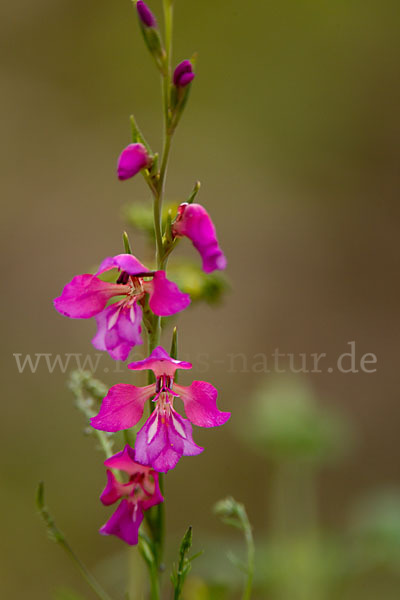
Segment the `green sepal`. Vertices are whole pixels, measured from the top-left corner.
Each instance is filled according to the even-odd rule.
[[[194,201],[196,196],[200,189],[201,185],[200,181],[197,181],[194,186],[193,190],[190,195],[188,199],[187,198],[187,203],[190,204]]]
[[[176,360],[177,359],[178,351],[178,344],[177,331],[177,327],[174,327],[172,335],[171,347],[170,354],[171,358],[175,359]]]
[[[149,172],[152,177],[156,175],[157,175],[158,171],[159,155],[158,153],[155,153],[153,157],[153,161]]]
[[[157,66],[161,73],[165,76],[167,68],[166,59],[166,53],[162,45],[160,35],[157,29],[150,27],[145,27],[138,16],[139,26],[141,30],[145,43]]]
[[[165,240],[167,244],[168,245],[169,245],[173,242],[174,238],[172,232],[172,212],[173,211],[169,210],[167,216],[165,230]]]
[[[140,143],[145,146],[149,156],[153,157],[153,153],[149,144],[146,140],[140,129],[137,124],[134,115],[130,115],[131,131],[131,135],[132,143]]]
[[[124,249],[126,254],[133,254],[131,248],[127,232],[125,230],[123,233],[123,239]]]

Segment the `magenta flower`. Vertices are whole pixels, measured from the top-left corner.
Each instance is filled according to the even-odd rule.
[[[139,143],[129,144],[122,152],[119,156],[117,170],[119,180],[125,180],[130,178],[137,174],[142,169],[150,166],[151,160],[144,145]]]
[[[225,269],[227,262],[224,254],[219,246],[214,225],[210,217],[204,207],[199,204],[182,203],[179,207],[177,217],[172,227],[173,234],[176,236],[185,236],[189,238],[202,257],[203,269],[207,274],[217,269],[221,270]]]
[[[173,78],[173,82],[176,87],[184,87],[188,85],[194,79],[195,75],[192,64],[189,60],[185,60],[178,64],[174,71]]]
[[[157,382],[144,387],[137,387],[126,384],[120,384],[112,387],[103,401],[99,414],[91,419],[91,424],[95,429],[111,432],[129,429],[138,423],[142,417],[146,400],[152,398],[155,405],[155,409],[137,434],[135,448],[135,461],[148,465],[160,472],[166,472],[175,467],[181,456],[190,456],[199,454],[203,450],[193,442],[191,423],[203,427],[210,427],[222,425],[229,419],[231,413],[219,411],[216,404],[218,392],[210,383],[195,380],[190,386],[181,386],[174,382],[176,369],[189,369],[193,366],[189,363],[172,359],[162,347],[158,346],[146,360],[131,363],[127,367],[134,370],[153,370]],[[184,404],[187,420],[175,411],[173,404],[174,397],[180,397]]]
[[[190,296],[181,292],[176,284],[167,279],[164,271],[150,271],[131,254],[121,254],[114,257],[108,257],[102,262],[96,275],[86,274],[76,276],[64,288],[61,296],[54,300],[54,306],[59,313],[72,318],[96,318],[98,331],[92,341],[95,349],[107,351],[114,360],[126,360],[132,347],[143,343],[141,337],[142,303],[147,293],[149,297],[149,305],[154,314],[161,316],[169,316],[186,308],[190,302]],[[116,283],[102,281],[97,275],[114,268],[118,269],[120,273]],[[122,296],[117,302],[107,305],[111,298]]]
[[[149,27],[153,28],[157,27],[157,22],[153,14],[147,5],[142,0],[138,0],[136,6],[138,15],[142,23],[145,27]]]
[[[104,526],[100,530],[101,535],[115,535],[130,545],[136,545],[138,541],[138,531],[144,516],[144,511],[164,501],[159,486],[158,473],[146,466],[134,462],[134,451],[126,444],[124,450],[107,459],[104,464],[108,467],[125,472],[129,477],[128,483],[123,483],[117,480],[112,471],[107,470],[107,484],[100,497],[101,502],[107,506],[122,500],[114,513]]]

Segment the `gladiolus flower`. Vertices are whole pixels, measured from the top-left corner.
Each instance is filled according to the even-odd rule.
[[[91,419],[91,424],[95,429],[111,432],[129,429],[138,423],[142,417],[145,403],[151,397],[155,405],[155,409],[137,434],[135,448],[135,461],[148,465],[160,472],[166,472],[176,466],[181,456],[190,456],[200,454],[204,449],[195,444],[192,438],[192,423],[201,427],[211,427],[223,425],[230,418],[230,413],[219,411],[216,404],[218,392],[211,384],[203,381],[195,381],[189,386],[182,386],[174,382],[176,369],[189,369],[193,366],[190,363],[172,359],[162,347],[158,346],[146,360],[131,363],[127,367],[133,370],[152,370],[157,382],[144,387],[138,387],[126,384],[120,384],[112,387],[103,401],[99,414]],[[174,397],[180,397],[184,404],[187,420],[175,411],[173,404]]]
[[[207,274],[215,270],[221,270],[225,269],[227,262],[224,254],[220,248],[218,242],[214,225],[210,217],[204,207],[199,204],[182,203],[179,207],[177,217],[172,227],[173,236],[185,236],[189,238],[202,257],[203,269]]]
[[[98,330],[92,342],[96,349],[107,351],[114,360],[126,360],[132,347],[143,343],[141,337],[142,303],[147,293],[149,297],[149,305],[154,314],[161,316],[170,316],[186,308],[190,302],[189,295],[181,292],[176,284],[167,279],[164,271],[150,271],[131,254],[121,254],[116,256],[106,258],[95,275],[85,274],[76,276],[64,288],[61,296],[54,300],[54,306],[58,312],[71,318],[96,318]],[[97,276],[114,268],[118,269],[120,273],[116,283],[103,281]],[[107,306],[110,299],[117,296],[124,296],[120,300]]]
[[[139,18],[143,25],[146,27],[157,28],[157,22],[153,14],[147,5],[142,0],[138,0],[136,6]]]
[[[164,501],[159,486],[158,473],[146,466],[134,462],[134,451],[126,444],[124,450],[107,459],[104,464],[110,468],[125,472],[129,478],[128,483],[123,483],[117,480],[111,470],[107,469],[107,484],[100,497],[101,502],[107,506],[122,500],[114,513],[104,526],[100,530],[101,535],[115,535],[130,545],[136,545],[138,541],[138,531],[144,516],[144,511]]]
[[[174,85],[177,87],[184,87],[188,85],[194,79],[195,75],[192,64],[189,60],[185,60],[178,64],[174,71],[173,78]]]
[[[122,152],[119,156],[117,170],[119,180],[125,180],[130,178],[137,174],[142,169],[150,166],[151,160],[144,145],[139,143],[129,144]]]

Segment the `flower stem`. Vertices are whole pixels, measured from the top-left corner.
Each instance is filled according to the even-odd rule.
[[[162,206],[165,189],[165,183],[173,133],[170,130],[170,111],[171,67],[172,38],[173,24],[173,11],[172,0],[163,0],[165,28],[165,44],[166,48],[165,68],[162,72],[162,98],[164,121],[164,134],[163,147],[160,170],[155,180],[156,184],[150,186],[153,196],[153,212],[156,247],[156,259],[157,269],[163,269],[167,265],[164,256],[165,251],[163,243],[162,222]],[[148,519],[151,531],[152,542],[154,546],[154,556],[155,562],[148,562],[151,587],[151,600],[160,600],[160,567],[162,562],[165,530],[165,516],[164,501],[149,511]],[[161,333],[161,317],[153,314],[151,326],[148,330],[148,351],[149,355],[160,343]],[[161,493],[163,493],[163,476],[160,472],[159,479]],[[149,404],[150,414],[154,409],[154,405],[151,400]],[[153,374],[149,372],[149,383],[154,381]],[[150,517],[152,512],[155,517]]]
[[[57,543],[61,546],[72,561],[75,564],[82,576],[100,600],[111,600],[111,598],[75,553],[69,544],[64,535],[58,528],[55,523],[45,504],[44,495],[44,486],[43,482],[40,482],[37,491],[36,501],[38,510],[46,526],[49,536]]]

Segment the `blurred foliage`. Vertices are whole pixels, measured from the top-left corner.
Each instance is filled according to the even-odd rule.
[[[169,266],[168,273],[171,278],[183,292],[190,294],[192,302],[204,301],[210,304],[215,304],[221,302],[224,294],[229,290],[229,286],[226,276],[220,272],[216,271],[210,274],[205,274],[200,265],[184,259],[174,259]]]
[[[54,600],[86,600],[83,596],[71,590],[64,588],[60,588],[62,589],[57,590],[54,596]]]
[[[230,550],[227,556],[237,569],[244,573],[246,577],[243,590],[242,600],[250,600],[252,592],[255,566],[255,550],[252,529],[246,510],[243,504],[238,502],[232,497],[228,497],[218,502],[214,507],[214,511],[221,519],[226,524],[232,526],[238,529],[243,533],[246,544],[247,558],[246,562],[241,560]]]
[[[318,473],[323,463],[333,461],[352,449],[353,429],[344,416],[322,407],[315,395],[302,379],[282,377],[266,382],[254,395],[245,427],[237,431],[242,440],[258,451],[274,465],[273,473],[264,484],[268,487],[268,506],[269,522],[265,531],[258,531],[256,539],[256,563],[253,598],[277,600],[329,600],[363,598],[363,582],[369,580],[371,598],[380,598],[382,590],[395,589],[400,571],[400,490],[396,489],[373,494],[361,499],[354,509],[349,532],[337,530],[334,535],[322,525],[319,516],[318,498],[315,493]],[[198,567],[195,579],[188,582],[188,600],[218,598],[236,598],[240,584],[240,572],[222,560],[228,546],[231,555],[243,555],[243,549],[231,538],[221,536],[210,543],[204,540],[205,555]],[[229,498],[217,504],[217,511],[226,522],[241,528],[237,515],[237,503]],[[382,567],[386,573],[384,585],[376,573]],[[216,584],[219,590],[215,596],[211,596],[210,588]],[[233,562],[236,567],[246,563],[236,557]]]
[[[383,566],[400,574],[400,488],[391,489],[375,491],[359,502],[355,508],[352,518],[351,534],[354,541],[353,547],[355,560],[358,569],[363,569]]]
[[[144,203],[136,202],[125,205],[123,209],[123,217],[125,222],[134,229],[145,234],[147,237],[149,242],[154,245],[155,236],[154,229],[154,220],[152,203],[150,202]],[[172,220],[175,218],[180,202],[164,202],[162,209],[162,230],[165,231],[169,212],[171,211]]]
[[[289,378],[279,378],[264,385],[256,392],[254,400],[250,409],[246,427],[241,430],[246,437],[248,443],[259,449],[273,459],[308,460],[316,462],[322,462],[339,457],[349,450],[352,437],[351,430],[346,419],[342,416],[322,407],[317,401],[312,391],[304,382]]]

